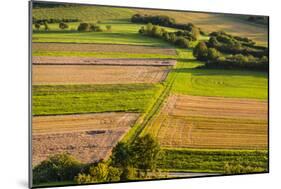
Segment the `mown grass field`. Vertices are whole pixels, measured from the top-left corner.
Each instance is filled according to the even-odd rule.
[[[153,102],[162,88],[160,84],[138,84],[122,85],[117,85],[47,85],[43,86],[33,85],[33,115],[45,115],[68,114],[88,113],[103,112],[116,112],[120,111],[127,112],[144,112]]]
[[[191,95],[202,96],[217,96],[226,97],[245,98],[249,98],[265,100],[268,98],[268,74],[264,72],[251,71],[239,70],[227,70],[205,69],[197,69],[197,67],[203,64],[195,60],[190,52],[186,52],[187,59],[182,59],[178,62],[177,67],[173,71],[178,73],[172,89],[172,93],[179,94]]]

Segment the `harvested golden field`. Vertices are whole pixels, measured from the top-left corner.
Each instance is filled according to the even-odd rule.
[[[165,11],[158,10],[158,11],[153,10],[141,9],[136,9],[137,12],[141,14],[156,15],[166,15],[174,18],[177,22],[182,23],[192,23],[201,28],[205,31],[209,32],[218,31],[224,31],[232,34],[251,38],[252,39],[263,45],[267,45],[268,37],[268,30],[267,26],[259,24],[255,24],[247,21],[246,20],[248,16],[237,15],[217,14],[208,13],[192,12]]]
[[[134,45],[114,44],[85,44],[65,43],[33,43],[32,46],[33,51],[53,51],[82,52],[118,52],[122,53],[143,54],[159,54],[172,55],[176,55],[176,50],[172,48],[164,48],[145,46]]]
[[[151,133],[158,138],[162,146],[169,147],[205,148],[222,149],[267,149],[268,123],[268,105],[267,101],[213,97],[189,96],[173,95],[168,98],[166,103],[160,113],[147,127],[145,131]]]
[[[176,64],[176,60],[164,59],[123,59],[117,58],[119,59],[106,58],[102,58],[82,57],[64,57],[44,56],[34,56],[33,58],[32,56],[32,61],[33,65],[110,65],[131,66],[172,66]]]
[[[32,124],[32,149],[33,165],[36,165],[45,159],[50,155],[66,152],[72,155],[82,162],[87,163],[93,162],[102,159],[106,159],[110,154],[112,149],[122,137],[130,128],[138,118],[139,114],[133,113],[98,113],[96,114],[85,114],[69,115],[43,116],[33,117]]]
[[[114,84],[147,83],[156,83],[164,81],[169,71],[169,67],[149,66],[105,66],[83,65],[33,65],[32,80],[32,84]]]

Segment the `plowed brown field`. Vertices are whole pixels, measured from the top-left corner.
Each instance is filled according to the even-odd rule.
[[[268,132],[267,128],[268,120],[268,105],[266,101],[242,99],[236,99],[217,97],[183,96],[175,95],[169,97],[160,114],[150,123],[145,131],[157,136],[162,146],[171,147],[205,148],[241,149],[267,149],[267,138]]]
[[[32,83],[35,84],[119,84],[142,83],[156,83],[164,81],[169,71],[169,67],[149,66],[104,66],[82,65],[33,65],[33,74]]]
[[[50,155],[65,152],[69,153],[82,162],[87,163],[102,159],[106,159],[110,154],[112,149],[122,137],[130,128],[139,116],[139,114],[133,113],[99,113],[95,114],[66,115],[50,116],[43,116],[33,117],[32,134],[32,149],[33,165],[36,165],[45,159]]]

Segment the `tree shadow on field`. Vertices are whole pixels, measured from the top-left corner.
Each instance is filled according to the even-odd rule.
[[[227,77],[236,76],[250,76],[260,78],[268,79],[268,73],[260,71],[239,70],[221,69],[209,69],[197,67],[193,67],[195,68],[177,68],[173,70],[174,72],[181,73],[188,73],[193,75],[194,76],[198,76],[202,75],[207,76],[223,76]]]

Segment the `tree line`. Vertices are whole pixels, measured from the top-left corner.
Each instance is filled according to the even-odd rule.
[[[190,41],[196,41],[198,38],[200,34],[199,35],[199,31],[194,25],[190,24],[190,29],[188,30],[172,32],[169,32],[163,28],[160,27],[151,23],[149,23],[145,26],[142,26],[139,31],[140,34],[143,35],[162,39],[176,46],[183,48],[189,48],[190,46]]]
[[[91,32],[89,31],[96,32],[101,32],[105,30],[100,27],[100,26],[94,23],[88,23],[82,22],[84,23],[80,23],[77,28],[77,31],[82,32]],[[42,26],[43,26],[45,31],[49,31],[50,29],[48,24],[46,23],[48,22],[45,22],[41,23],[35,23],[34,25],[37,31],[39,31],[41,27]],[[59,28],[62,30],[68,29],[69,27],[69,25],[68,24],[64,22],[60,22],[59,24]],[[110,25],[106,25],[105,27],[106,31],[110,31],[112,30],[112,26]]]
[[[79,22],[82,21],[76,18],[66,18],[68,19],[64,18],[60,19],[56,18],[42,19],[38,19],[34,17],[32,17],[32,23],[35,24],[37,23],[43,25],[45,23],[49,23],[47,24],[54,23],[69,22]]]
[[[182,30],[191,31],[194,29],[195,29],[203,35],[205,34],[200,28],[196,28],[192,23],[184,24],[180,23],[176,23],[175,19],[168,16],[162,15],[146,15],[136,14],[131,17],[131,22],[136,23],[142,23],[146,24],[150,23],[154,25],[156,25],[173,28]]]
[[[226,68],[224,69],[243,68],[253,70],[268,71],[268,48],[255,45],[255,42],[247,38],[244,38],[227,34],[224,32],[214,32],[210,34],[210,40],[206,42],[199,42],[193,50],[193,54],[198,60],[206,62],[205,66],[202,67],[209,68]]]

